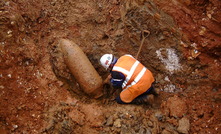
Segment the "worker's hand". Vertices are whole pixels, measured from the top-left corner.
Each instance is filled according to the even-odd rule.
[[[103,81],[103,84],[110,84],[111,75],[107,75],[109,76]]]

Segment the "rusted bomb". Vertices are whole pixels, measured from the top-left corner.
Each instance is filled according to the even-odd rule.
[[[59,42],[64,58],[65,63],[76,80],[85,93],[89,95],[95,97],[93,98],[98,98],[103,95],[102,88],[102,79],[97,72],[85,54],[78,45],[71,41],[66,39],[60,39]]]

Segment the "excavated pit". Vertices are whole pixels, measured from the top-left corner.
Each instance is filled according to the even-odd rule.
[[[221,79],[220,64],[220,30],[220,14],[221,2],[217,0],[194,0],[190,1],[176,0],[163,1],[159,0],[101,1],[95,1],[85,0],[81,1],[63,0],[36,1],[32,0],[24,0],[16,1],[2,0],[0,4],[0,102],[0,133],[89,133],[93,134],[102,133],[154,133],[219,133],[221,129],[220,122],[221,91],[220,83]],[[156,79],[155,87],[161,89],[161,95],[157,97],[153,106],[145,105],[119,105],[114,100],[121,90],[115,90],[110,87],[104,87],[104,96],[97,100],[89,97],[82,91],[81,82],[66,65],[61,50],[58,45],[58,39],[64,38],[72,41],[77,44],[85,54],[91,64],[99,75],[104,79],[108,74],[99,63],[100,57],[106,53],[112,53],[118,57],[127,54],[136,55],[140,45],[142,30],[149,30],[151,35],[144,41],[144,45],[138,58],[153,74]],[[86,81],[91,77],[85,76]]]

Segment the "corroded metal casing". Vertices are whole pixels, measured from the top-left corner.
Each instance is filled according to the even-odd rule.
[[[93,98],[98,98],[103,95],[102,88],[102,79],[97,72],[85,54],[80,48],[78,45],[71,41],[66,39],[60,39],[59,43],[63,54],[65,63],[68,67],[72,74],[75,78],[78,83],[85,93],[89,95],[95,97]]]

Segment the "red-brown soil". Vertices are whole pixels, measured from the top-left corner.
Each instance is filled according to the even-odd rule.
[[[0,0],[0,133],[84,133],[109,133],[132,133],[150,133],[154,134],[159,133],[168,134],[172,133],[217,134],[221,132],[221,73],[220,68],[221,56],[221,4],[220,0],[170,0],[166,1],[156,0],[130,0],[126,2],[117,0],[110,1],[86,0],[81,1],[63,0],[51,0],[47,1],[39,0]],[[153,73],[156,79],[155,87],[161,90],[160,95],[155,99],[155,103],[151,106],[147,104],[137,105],[119,105],[113,99],[121,92],[110,87],[103,88],[105,95],[97,100],[83,93],[76,80],[67,68],[57,42],[61,38],[66,38],[76,43],[83,50],[98,73],[103,79],[109,74],[99,65],[99,58],[106,53],[112,53],[119,57],[125,54],[136,55],[140,44],[142,30],[150,30],[150,36],[144,41],[144,45],[138,59]]]

